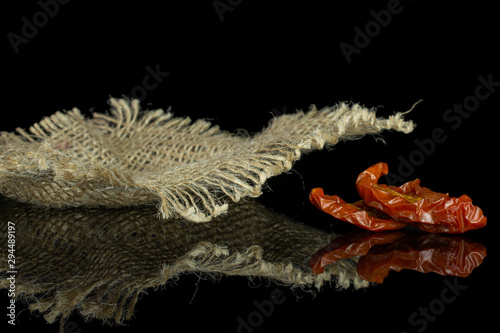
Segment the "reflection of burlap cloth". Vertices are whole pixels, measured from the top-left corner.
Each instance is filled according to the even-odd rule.
[[[368,286],[367,282],[360,279],[356,272],[356,260],[347,259],[327,267],[325,273],[318,275],[313,274],[308,266],[311,255],[330,241],[335,236],[293,221],[284,216],[271,212],[252,199],[234,204],[228,213],[213,219],[209,224],[199,224],[179,219],[159,220],[155,206],[110,209],[84,208],[50,209],[23,204],[0,203],[0,239],[6,245],[7,221],[15,222],[16,256],[16,297],[26,300],[30,305],[30,309],[41,311],[48,322],[54,322],[59,316],[63,320],[77,308],[82,315],[118,322],[131,318],[138,297],[145,289],[162,285],[184,273],[238,275],[270,278],[274,281],[295,287],[310,288],[319,288],[327,282],[331,282],[340,288],[354,287],[359,288]],[[0,265],[0,288],[8,288],[9,282],[6,278],[7,264],[6,251],[2,251],[2,259]]]
[[[409,133],[415,127],[411,121],[404,121],[400,112],[386,119],[376,118],[375,112],[357,105],[339,104],[333,108],[315,109],[274,118],[267,128],[253,136],[238,136],[225,132],[203,120],[192,123],[189,118],[174,118],[171,113],[160,110],[140,112],[139,101],[111,100],[111,115],[95,114],[93,119],[84,118],[77,108],[65,113],[59,112],[30,127],[31,135],[19,128],[19,134],[2,132],[0,136],[0,193],[20,201],[55,207],[104,205],[110,207],[156,203],[163,218],[180,217],[197,222],[207,221],[227,211],[229,202],[260,195],[262,186],[267,179],[290,169],[293,162],[299,159],[304,152],[337,144],[339,140],[355,139],[366,134],[374,134],[386,129]]]

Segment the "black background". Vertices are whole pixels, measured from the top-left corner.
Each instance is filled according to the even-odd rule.
[[[312,187],[323,187],[327,193],[338,194],[348,201],[357,200],[354,182],[359,172],[379,161],[386,161],[395,173],[403,158],[407,159],[418,147],[415,142],[429,139],[434,128],[442,128],[447,140],[436,145],[404,180],[420,178],[424,186],[456,196],[466,193],[482,208],[489,221],[487,228],[467,233],[467,237],[483,243],[488,248],[488,258],[467,278],[458,280],[468,288],[425,328],[425,333],[469,328],[481,331],[496,326],[492,316],[498,300],[495,265],[498,251],[493,240],[498,233],[495,188],[498,184],[496,169],[499,87],[457,126],[443,118],[446,111],[475,93],[479,75],[499,83],[497,8],[475,2],[451,2],[437,6],[435,2],[401,1],[398,14],[393,14],[389,23],[378,31],[372,30],[371,40],[347,61],[339,45],[344,42],[355,46],[355,26],[362,30],[376,22],[372,13],[387,9],[389,1],[352,1],[348,3],[312,1],[219,1],[233,10],[218,14],[213,1],[133,2],[72,1],[59,7],[54,16],[39,24],[38,31],[15,51],[8,34],[22,35],[23,17],[31,22],[43,8],[35,1],[24,1],[18,5],[4,4],[2,11],[2,59],[3,103],[0,131],[13,131],[17,126],[25,128],[53,112],[77,107],[85,113],[106,111],[108,97],[132,96],[148,73],[146,66],[170,73],[142,101],[143,108],[171,108],[175,115],[209,119],[229,131],[247,130],[251,133],[258,132],[277,113],[333,105],[340,101],[360,103],[368,107],[379,107],[377,115],[386,117],[397,111],[406,111],[419,99],[425,100],[406,116],[417,123],[417,128],[409,135],[387,132],[382,134],[386,144],[372,136],[339,144],[333,150],[310,153],[295,164],[293,171],[268,180],[268,188],[259,200],[279,212],[327,231],[344,232],[350,228],[323,215],[308,203],[307,195]],[[359,291],[338,291],[328,287],[315,295],[278,286],[286,299],[254,332],[285,331],[305,324],[309,330],[415,332],[422,326],[411,326],[409,316],[439,298],[447,280],[453,281],[452,277],[404,271],[390,274],[384,284]],[[244,277],[225,277],[216,282],[185,274],[177,283],[149,293],[138,302],[134,319],[120,327],[102,327],[98,321],[85,322],[77,313],[70,318],[77,332],[101,331],[130,332],[169,330],[235,332],[238,326],[237,317],[245,318],[256,309],[253,301],[265,301],[276,286],[263,281],[251,283]],[[9,331],[57,332],[58,324],[47,325],[43,319],[25,310],[19,313],[19,323]]]

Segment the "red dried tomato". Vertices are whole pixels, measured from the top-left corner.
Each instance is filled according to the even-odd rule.
[[[357,272],[360,278],[372,282],[382,283],[390,270],[400,271],[404,269],[410,269],[424,273],[433,272],[443,275],[450,275],[462,277],[468,277],[473,270],[481,264],[486,255],[486,249],[483,245],[460,236],[447,237],[442,235],[417,232],[406,231],[396,231],[376,233],[361,231],[338,237],[313,255],[310,264],[314,274],[324,272],[324,267],[337,261],[360,255],[357,267]]]
[[[392,230],[403,228],[407,224],[395,220],[386,214],[364,204],[363,201],[359,201],[352,204],[347,203],[339,197],[335,195],[333,196],[325,195],[323,188],[314,188],[311,192],[309,196],[311,203],[321,210],[339,219],[353,224],[359,227],[373,231]]]
[[[368,206],[375,208],[387,214],[399,222],[414,223],[422,230],[437,233],[462,233],[469,230],[485,227],[487,219],[480,208],[473,205],[470,197],[463,195],[458,198],[435,192],[425,187],[421,187],[419,179],[408,182],[399,187],[382,184],[378,184],[379,178],[388,173],[388,167],[386,163],[380,162],[361,173],[357,179],[356,184],[358,192]]]

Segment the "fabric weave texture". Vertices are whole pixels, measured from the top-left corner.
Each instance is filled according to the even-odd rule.
[[[206,222],[228,211],[229,205],[246,197],[259,197],[266,179],[290,170],[294,162],[307,152],[334,145],[343,140],[357,139],[364,135],[378,133],[384,130],[393,130],[408,133],[414,129],[414,123],[403,119],[403,113],[397,113],[387,118],[377,118],[374,110],[355,104],[342,103],[319,110],[312,106],[309,111],[283,115],[273,118],[261,132],[251,136],[236,135],[223,130],[207,121],[176,117],[170,111],[156,110],[142,111],[138,100],[110,99],[110,114],[96,113],[88,119],[76,108],[66,112],[57,112],[30,127],[28,132],[18,127],[17,133],[0,132],[0,194],[24,202],[52,207],[89,206],[123,207],[145,204],[155,204],[162,219],[179,217],[196,222]]]

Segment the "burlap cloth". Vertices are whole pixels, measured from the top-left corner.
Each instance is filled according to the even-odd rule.
[[[268,210],[253,199],[233,205],[230,211],[206,224],[194,223],[181,219],[158,220],[155,206],[147,206],[111,209],[89,208],[46,209],[26,204],[10,204],[0,201],[0,239],[7,240],[7,221],[15,222],[16,233],[16,298],[28,303],[31,310],[40,312],[50,324],[59,318],[62,322],[76,309],[85,317],[89,316],[110,322],[119,323],[131,318],[138,297],[149,288],[158,287],[174,280],[184,273],[194,273],[204,275],[235,275],[268,278],[276,282],[297,288],[320,288],[326,283],[331,283],[339,288],[359,288],[368,286],[368,282],[361,280],[356,273],[356,259],[343,260],[326,268],[325,273],[317,275],[312,273],[309,264],[312,254],[325,245],[336,236],[294,221]],[[0,271],[0,288],[9,288],[9,282],[6,278],[8,269],[6,251],[2,251]]]
[[[140,112],[139,100],[111,99],[111,115],[95,114],[92,119],[85,118],[76,108],[68,112],[57,112],[29,128],[30,133],[18,128],[16,133],[0,132],[0,193],[20,201],[53,207],[102,205],[112,207],[156,203],[163,218],[180,217],[197,222],[204,222],[227,211],[229,202],[238,202],[241,198],[259,196],[263,185],[268,178],[289,170],[302,154],[312,150],[334,145],[341,140],[355,139],[367,134],[375,134],[387,129],[410,133],[415,125],[410,121],[404,121],[401,112],[385,119],[377,118],[374,111],[356,104],[350,105],[341,103],[333,107],[318,110],[313,106],[307,113],[299,112],[274,118],[263,131],[253,136],[232,135],[203,120],[192,121],[188,118],[175,118],[172,113],[161,110]]]
[[[250,198],[259,196],[266,179],[288,170],[306,152],[384,130],[395,130],[407,133],[413,131],[414,123],[403,120],[401,112],[382,120],[375,116],[375,112],[357,105],[339,104],[335,107],[284,115],[274,118],[263,131],[252,136],[232,135],[203,120],[192,121],[188,118],[174,118],[172,113],[159,110],[142,112],[137,101],[111,99],[111,114],[95,114],[92,119],[85,118],[77,109],[56,113],[29,128],[30,133],[18,128],[17,134],[2,132],[0,136],[0,194],[18,201],[13,205],[3,204],[0,215],[0,239],[7,240],[7,221],[14,222],[16,231],[16,297],[28,301],[30,309],[40,311],[49,323],[60,317],[62,323],[76,308],[83,315],[119,323],[130,318],[139,296],[148,288],[161,286],[183,273],[240,275],[266,278],[295,287],[319,288],[328,281],[339,287],[364,287],[368,285],[357,276],[354,258],[328,266],[324,274],[313,275],[309,266],[311,255],[335,237],[270,212]],[[1,251],[0,288],[8,288],[6,251]]]

